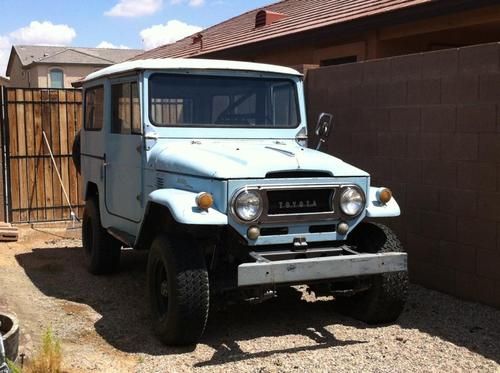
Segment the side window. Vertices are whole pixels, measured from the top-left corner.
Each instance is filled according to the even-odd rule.
[[[102,86],[90,88],[85,91],[85,113],[84,128],[89,131],[102,129],[103,125],[103,108],[104,90]]]
[[[138,86],[136,82],[129,82],[112,85],[111,94],[112,113],[111,128],[112,133],[122,134],[141,133],[140,101],[139,98]]]

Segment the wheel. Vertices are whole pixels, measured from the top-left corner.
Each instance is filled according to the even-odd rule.
[[[368,279],[368,290],[356,294],[352,296],[342,297],[337,297],[336,302],[342,312],[369,324],[374,324],[394,322],[402,312],[407,298],[408,290],[408,272],[400,272],[386,273],[373,276]],[[369,253],[398,252],[403,252],[401,243],[393,232],[387,227],[381,224],[369,223],[361,223],[350,235],[348,242],[356,247],[357,252]]]
[[[100,215],[98,206],[97,197],[87,199],[85,206],[83,217],[82,230],[82,240],[88,269],[90,273],[98,275],[111,273],[117,270],[119,266],[121,247],[121,243],[109,234],[101,225]]]
[[[76,169],[79,174],[81,173],[81,130],[79,130],[75,136],[72,147],[72,158],[74,165]]]
[[[161,233],[152,243],[149,255],[147,269],[148,290],[154,331],[162,342],[169,345],[188,345],[196,343],[203,333],[207,322],[209,307],[209,281],[205,261],[201,251],[194,241],[185,237],[168,238]]]

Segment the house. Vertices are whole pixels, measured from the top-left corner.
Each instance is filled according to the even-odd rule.
[[[14,45],[11,50],[6,74],[10,79],[9,86],[23,88],[72,88],[71,83],[82,78],[92,72],[113,64],[126,60],[142,52],[142,50],[124,49],[90,48],[45,46],[21,45]]]
[[[469,0],[448,1],[418,0],[384,0],[376,1],[354,0],[324,0],[318,1],[284,0],[262,8],[253,10],[206,29],[197,34],[173,43],[146,52],[135,58],[188,57],[198,57],[229,59],[271,63],[291,66],[310,65],[326,66],[366,60],[489,42],[500,40],[500,6],[497,1]]]

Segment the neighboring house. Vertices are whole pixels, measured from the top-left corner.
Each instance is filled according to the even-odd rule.
[[[9,86],[10,82],[10,80],[4,77],[0,76],[0,86]]]
[[[309,65],[332,65],[406,54],[496,41],[500,40],[500,6],[497,1],[469,0],[448,1],[420,0],[381,0],[377,1],[355,0],[321,0],[317,1],[285,0],[235,17],[177,42],[148,51],[134,58],[189,57],[199,57],[229,59],[273,63],[291,66]]]
[[[94,48],[66,47],[19,45],[13,45],[10,55],[6,75],[11,78],[9,85],[13,87],[32,88],[72,88],[71,83],[78,80],[92,72],[116,63],[122,62],[144,51],[141,50]]]

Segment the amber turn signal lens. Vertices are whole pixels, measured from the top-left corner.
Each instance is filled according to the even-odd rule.
[[[196,197],[196,203],[199,208],[203,210],[207,210],[211,207],[213,206],[213,196],[209,193],[205,192],[201,192],[203,193],[199,193]]]
[[[378,197],[379,201],[383,204],[387,204],[392,198],[392,192],[388,188],[384,188],[379,192]]]

